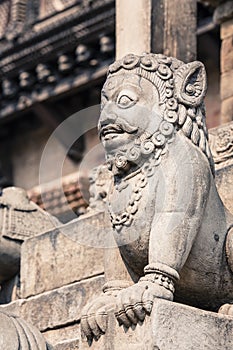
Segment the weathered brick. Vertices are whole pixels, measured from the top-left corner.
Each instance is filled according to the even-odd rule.
[[[76,283],[48,292],[26,299],[20,299],[7,305],[1,306],[2,309],[15,314],[30,322],[37,327],[40,331],[44,331],[64,326],[79,321],[81,316],[81,312],[85,304],[101,292],[101,288],[104,282],[104,278],[100,276],[101,277],[95,277],[85,281]]]
[[[103,273],[103,249],[96,247],[100,243],[99,238],[102,233],[105,229],[103,226],[103,216],[94,215],[86,219],[78,220],[66,225],[60,229],[49,232],[25,241],[22,247],[21,266],[21,297],[24,298],[57,288],[77,281]],[[68,237],[71,235],[72,239]]]
[[[221,72],[223,73],[233,70],[233,35],[227,38],[222,41],[221,54]]]

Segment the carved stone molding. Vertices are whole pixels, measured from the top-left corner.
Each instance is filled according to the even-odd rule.
[[[25,25],[27,12],[27,8],[28,0],[11,0],[10,11],[10,19],[5,35],[8,40],[12,40],[19,36]]]
[[[214,160],[216,167],[216,168],[220,168],[230,164],[233,164],[233,122],[232,122],[210,130],[209,133],[209,141],[211,150]]]

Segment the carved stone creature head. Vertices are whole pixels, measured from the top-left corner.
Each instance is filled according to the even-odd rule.
[[[207,88],[207,80],[204,65],[197,61],[186,64],[174,58],[158,54],[144,54],[140,56],[130,54],[110,65],[107,79],[102,90],[102,103],[101,114],[98,127],[101,140],[106,151],[106,156],[110,166],[120,171],[128,169],[130,164],[135,163],[139,164],[157,149],[163,149],[174,137],[179,130],[198,147],[202,150],[208,159],[213,172],[214,172],[213,162],[208,143],[208,135],[205,120],[204,99]]]

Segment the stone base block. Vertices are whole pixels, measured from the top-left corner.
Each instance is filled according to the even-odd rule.
[[[55,230],[43,234],[28,240],[22,245],[21,262],[21,286],[20,290],[21,298],[25,298],[51,290],[103,273],[103,250],[98,244],[98,231],[104,230],[103,223],[103,217],[100,215],[91,215],[91,216],[71,222]]]
[[[102,285],[104,284],[104,280],[103,276],[97,277],[56,289],[50,292],[43,293],[39,295],[26,299],[21,299],[1,307],[0,310],[4,311],[5,310],[10,313],[14,314],[30,322],[41,331],[44,332],[53,329],[61,328],[75,323],[79,321],[81,316],[81,312],[86,303],[97,296],[100,293]]]
[[[233,318],[215,313],[205,311],[184,305],[162,300],[157,300],[154,306],[153,311],[151,316],[146,318],[145,322],[131,329],[126,330],[118,325],[113,315],[109,315],[109,321],[107,334],[101,337],[99,341],[95,342],[91,345],[83,341],[81,342],[80,347],[83,350],[152,350],[233,350]]]
[[[46,340],[49,344],[53,344],[54,347],[57,346],[61,348],[61,344],[65,344],[69,341],[71,340],[76,342],[76,346],[80,338],[80,322],[78,322],[70,326],[68,326],[57,328],[43,332],[43,335]]]
[[[80,349],[79,344],[79,340],[77,339],[78,340],[73,340],[60,343],[53,347],[53,350],[76,350]]]

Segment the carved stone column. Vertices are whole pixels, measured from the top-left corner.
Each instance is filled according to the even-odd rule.
[[[164,53],[165,55],[173,56],[186,62],[193,61],[196,57],[196,1],[190,0],[130,0],[126,1],[122,0],[116,0],[116,22],[117,58],[120,58],[128,53],[140,54],[144,52]]]

